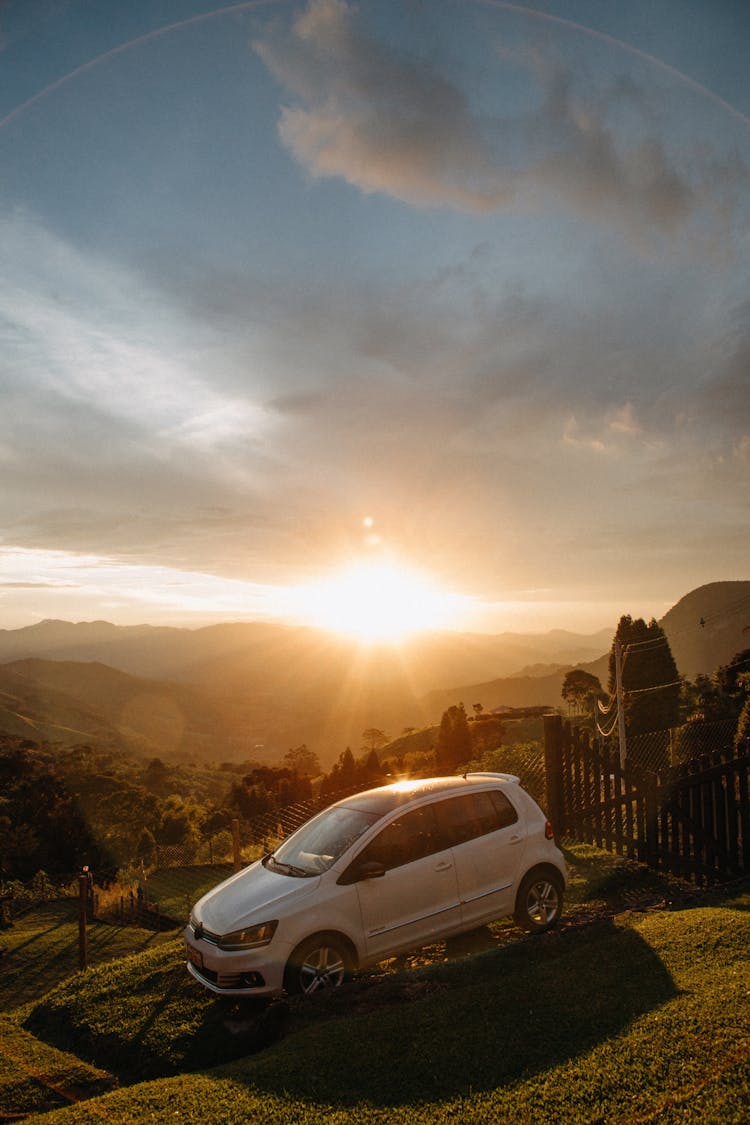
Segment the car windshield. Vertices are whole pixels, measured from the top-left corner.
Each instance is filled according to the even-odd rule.
[[[326,872],[338,858],[375,823],[382,817],[382,813],[344,806],[337,806],[323,811],[296,831],[271,855],[264,860],[264,865],[271,870],[294,877],[308,877]]]

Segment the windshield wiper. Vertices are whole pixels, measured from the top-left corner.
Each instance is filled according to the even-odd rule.
[[[300,878],[311,877],[314,873],[298,866],[280,861],[272,854],[267,857],[267,863],[272,865],[273,869],[283,874]]]

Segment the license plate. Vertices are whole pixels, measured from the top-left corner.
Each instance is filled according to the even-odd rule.
[[[201,952],[190,945],[186,942],[186,950],[187,960],[193,964],[197,969],[203,969],[203,957]]]

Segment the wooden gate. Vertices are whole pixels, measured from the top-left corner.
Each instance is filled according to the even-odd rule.
[[[698,882],[722,880],[750,873],[750,803],[749,798],[750,746],[736,753],[732,747],[696,758],[687,764],[656,773],[627,765],[621,770],[618,752],[553,714],[545,717],[545,764],[548,812],[558,834],[592,844]]]

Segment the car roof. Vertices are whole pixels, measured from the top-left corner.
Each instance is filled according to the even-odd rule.
[[[422,798],[438,794],[457,794],[470,788],[475,789],[483,784],[517,784],[520,780],[512,774],[487,773],[470,773],[460,776],[438,777],[399,781],[386,786],[376,788],[345,798],[336,804],[341,806],[384,814],[406,804],[414,802]]]

